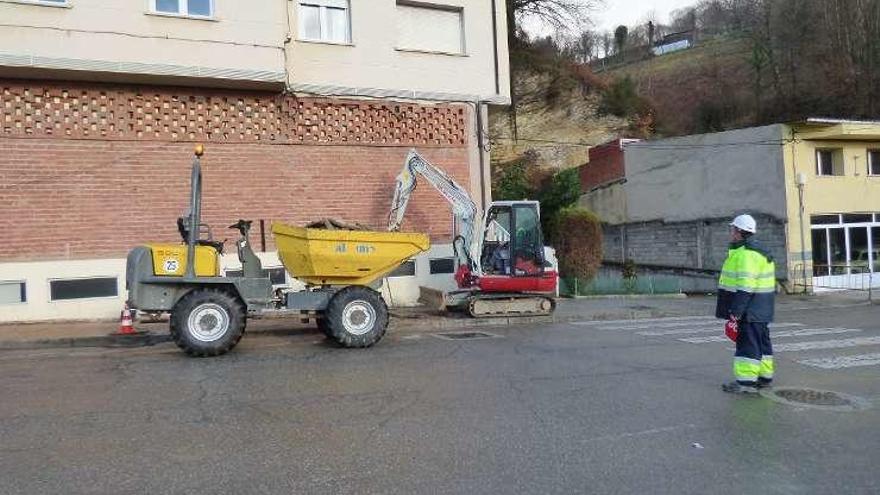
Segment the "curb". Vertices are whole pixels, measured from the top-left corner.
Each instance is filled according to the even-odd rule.
[[[27,350],[61,348],[98,347],[111,348],[145,347],[172,341],[170,335],[147,332],[134,335],[117,335],[74,337],[54,339],[44,339],[28,341],[0,341],[0,350]]]
[[[657,310],[632,310],[582,315],[505,317],[493,318],[455,318],[432,316],[422,318],[404,317],[393,318],[388,331],[422,332],[427,333],[443,330],[483,327],[494,327],[517,326],[533,324],[551,324],[568,323],[576,321],[599,321],[617,319],[634,319],[673,316],[678,314]],[[137,335],[114,335],[77,337],[23,341],[0,341],[0,350],[25,350],[79,348],[128,348],[152,346],[172,341],[170,336],[166,331],[161,333],[147,331]],[[253,330],[245,334],[247,338],[299,336],[319,332],[315,329],[307,328]]]
[[[688,295],[684,293],[671,293],[669,294],[623,294],[601,295],[579,295],[575,296],[571,295],[565,295],[561,296],[559,298],[577,300],[608,300],[631,299],[687,299]]]
[[[618,308],[613,310],[589,312],[580,314],[574,314],[542,316],[485,318],[471,318],[458,315],[442,315],[438,313],[393,313],[388,330],[416,333],[428,333],[446,330],[486,327],[561,324],[575,322],[671,317],[694,315],[693,311],[683,311],[670,308],[652,308],[644,306],[637,309]],[[171,338],[166,326],[162,324],[161,331],[147,331],[131,336],[107,334],[60,338],[42,338],[30,340],[0,340],[0,350],[33,350],[38,349],[147,347],[170,342]],[[779,313],[820,307],[839,308],[879,305],[879,300],[841,304],[817,305],[815,299],[792,300],[793,307],[776,306]],[[247,334],[247,338],[273,337],[286,337],[310,334],[317,330],[300,326],[292,328],[251,329]],[[644,299],[644,297],[622,296],[580,296],[571,299]],[[672,299],[687,298],[677,294]],[[808,306],[802,307],[796,303],[802,303]],[[300,318],[291,318],[292,323]]]

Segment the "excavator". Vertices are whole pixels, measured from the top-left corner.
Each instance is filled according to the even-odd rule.
[[[439,300],[440,309],[461,309],[474,317],[546,315],[555,309],[558,275],[551,261],[553,250],[544,246],[540,218],[540,204],[536,201],[496,201],[489,204],[480,219],[476,205],[466,190],[447,174],[424,158],[415,150],[411,149],[397,178],[387,229],[393,232],[400,230],[410,200],[419,176],[437,190],[451,205],[456,228],[453,244],[457,268],[454,275],[458,290],[440,293],[422,287],[423,299]]]

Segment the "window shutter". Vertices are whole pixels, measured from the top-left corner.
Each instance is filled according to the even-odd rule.
[[[458,10],[453,10],[398,4],[397,9],[398,31],[398,48],[453,53],[463,53],[462,25],[462,12]]]

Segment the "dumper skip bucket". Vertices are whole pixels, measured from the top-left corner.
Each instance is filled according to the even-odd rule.
[[[309,285],[368,285],[391,272],[412,256],[429,249],[430,241],[427,235],[414,233],[312,229],[292,226],[275,222],[272,227],[280,260],[291,275]]]

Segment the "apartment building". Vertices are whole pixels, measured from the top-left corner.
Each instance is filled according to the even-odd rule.
[[[128,249],[145,241],[179,241],[175,222],[187,206],[190,156],[195,143],[205,143],[203,218],[217,239],[235,238],[225,227],[240,218],[255,220],[254,239],[269,273],[277,283],[294,283],[276,257],[269,227],[276,220],[300,225],[319,218],[340,218],[382,229],[386,223],[394,180],[409,149],[414,147],[468,188],[479,206],[490,200],[489,162],[484,142],[487,106],[509,103],[506,31],[503,0],[445,0],[436,3],[395,0],[269,0],[262,2],[235,2],[228,0],[0,0],[0,226],[8,239],[0,248],[0,321],[116,317],[125,297],[124,259]],[[396,304],[414,303],[420,284],[444,288],[451,284],[450,263],[453,226],[451,211],[441,196],[425,185],[416,192],[403,229],[430,233],[434,247],[387,279],[383,291]],[[233,272],[240,267],[234,252],[223,257],[223,272]]]

